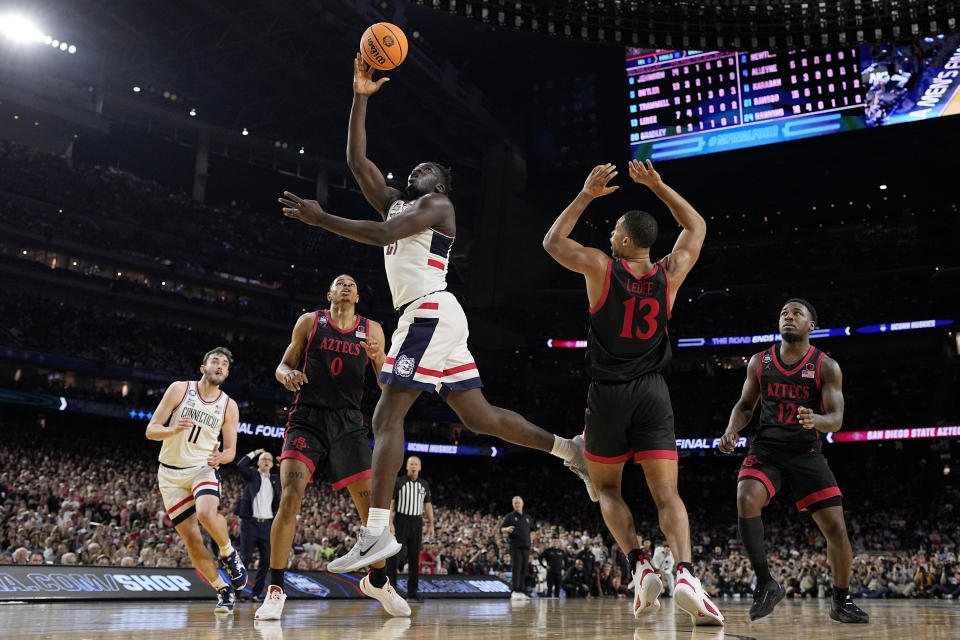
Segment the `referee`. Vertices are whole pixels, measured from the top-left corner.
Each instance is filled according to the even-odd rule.
[[[428,539],[434,531],[434,514],[429,485],[420,477],[421,459],[415,456],[410,456],[406,465],[407,474],[397,478],[390,506],[390,522],[397,541],[402,545],[401,551],[387,560],[387,571],[391,584],[397,585],[396,578],[398,568],[405,560],[409,563],[406,594],[408,600],[422,601],[419,591],[419,554],[422,542],[423,518],[425,513]]]

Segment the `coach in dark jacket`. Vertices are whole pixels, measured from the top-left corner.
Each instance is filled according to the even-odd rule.
[[[270,561],[270,535],[273,518],[279,506],[281,495],[281,483],[278,475],[269,473],[274,465],[273,455],[261,448],[244,456],[237,461],[237,467],[245,482],[243,493],[235,508],[235,514],[241,518],[240,554],[245,566],[252,567],[252,555],[255,546],[259,553],[259,566],[252,592],[252,597],[258,597],[263,590]],[[259,459],[254,467],[254,461],[258,455]]]

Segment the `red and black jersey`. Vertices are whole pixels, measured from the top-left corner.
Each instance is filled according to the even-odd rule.
[[[327,310],[314,312],[314,324],[303,355],[302,370],[307,375],[308,383],[302,386],[294,401],[294,406],[306,406],[329,409],[359,409],[363,392],[365,375],[368,358],[360,343],[367,340],[370,320],[358,315],[353,327],[343,330],[336,326]]]
[[[590,310],[590,325],[586,358],[586,367],[591,379],[602,381],[629,381],[651,372],[660,371],[670,363],[671,349],[667,332],[667,323],[670,317],[669,302],[669,276],[660,261],[645,275],[636,275],[624,259],[612,259],[607,268],[603,297],[596,307]]]
[[[821,390],[821,365],[826,354],[812,345],[800,361],[790,364],[782,364],[778,343],[759,354],[757,374],[761,392],[761,414],[755,442],[760,444],[803,445],[809,446],[817,442],[820,433],[813,429],[804,429],[796,416],[798,408],[807,407],[818,413],[823,413]]]

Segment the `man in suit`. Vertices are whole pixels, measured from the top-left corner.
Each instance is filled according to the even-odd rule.
[[[259,554],[259,567],[251,595],[255,598],[259,597],[263,591],[270,557],[270,535],[273,518],[279,506],[281,495],[281,486],[279,475],[269,473],[274,465],[273,455],[261,448],[249,453],[238,460],[237,467],[245,482],[244,492],[235,509],[235,514],[241,518],[240,554],[245,566],[251,566],[252,556],[255,546]],[[254,461],[259,456],[255,466]]]

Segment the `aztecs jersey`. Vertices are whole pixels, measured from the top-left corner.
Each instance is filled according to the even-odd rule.
[[[672,354],[667,331],[667,323],[669,319],[669,276],[660,262],[655,263],[650,271],[643,275],[635,274],[624,259],[611,259],[607,268],[603,297],[596,307],[590,310],[590,323],[586,361],[587,371],[593,381],[629,381],[646,374],[662,370],[669,364]]]
[[[806,407],[818,413],[823,411],[821,392],[821,364],[826,354],[812,345],[805,356],[798,362],[786,365],[781,362],[779,351],[780,342],[759,354],[757,374],[761,392],[761,414],[755,442],[761,444],[811,446],[817,442],[820,434],[814,429],[804,429],[797,417],[797,408]]]
[[[197,381],[188,381],[182,398],[170,417],[167,425],[174,425],[182,416],[194,421],[194,426],[162,441],[159,462],[172,467],[185,468],[207,465],[207,458],[217,445],[230,397],[221,390],[215,399],[208,401],[201,396]]]
[[[328,310],[314,312],[314,326],[304,351],[302,370],[306,375],[309,382],[302,386],[294,401],[294,407],[303,406],[327,409],[359,409],[364,387],[364,379],[368,357],[360,343],[367,340],[369,329],[369,320],[357,314],[354,326],[341,330],[333,321]]]
[[[391,291],[394,307],[398,309],[411,301],[437,291],[447,290],[446,276],[450,252],[455,238],[431,228],[428,228],[384,247],[384,258],[386,274]],[[406,214],[420,198],[410,201],[398,200],[393,202],[388,210],[387,219]]]

